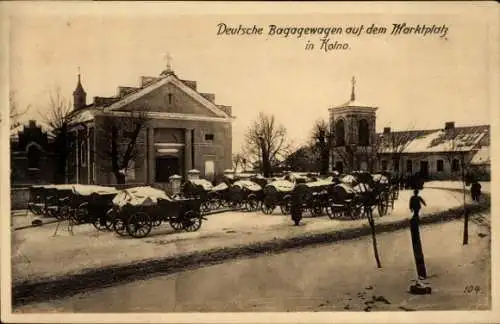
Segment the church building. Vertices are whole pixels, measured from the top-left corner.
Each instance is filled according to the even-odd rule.
[[[185,178],[188,170],[195,169],[200,170],[200,176],[209,179],[231,167],[232,145],[232,124],[233,118],[230,106],[216,104],[214,94],[199,92],[196,81],[181,80],[167,64],[167,69],[157,77],[142,76],[139,87],[118,87],[116,95],[111,97],[94,97],[93,103],[86,104],[86,94],[79,75],[76,89],[73,93],[74,110],[71,114],[71,133],[73,139],[67,165],[67,182],[86,184],[113,184],[126,182],[128,184],[157,184],[168,183],[171,176],[178,175]],[[123,174],[123,179],[119,179],[119,174]]]

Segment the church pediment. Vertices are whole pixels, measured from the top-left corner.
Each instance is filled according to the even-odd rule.
[[[210,94],[200,93],[187,85],[176,77],[171,75],[151,84],[140,90],[124,96],[121,100],[109,106],[108,110],[133,111],[141,111],[181,114],[209,117],[215,117],[226,118],[230,117],[226,112],[214,103],[214,95]]]

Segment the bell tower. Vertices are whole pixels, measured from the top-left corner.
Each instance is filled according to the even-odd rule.
[[[73,93],[73,100],[74,110],[77,110],[85,107],[86,105],[86,93],[81,83],[80,69],[78,67],[78,77],[77,84],[76,88]]]
[[[353,77],[351,81],[351,91],[350,100],[343,104],[329,109],[331,131],[333,135],[333,149],[331,153],[331,165],[332,169],[342,172],[359,171],[369,171],[375,169],[376,151],[375,153],[376,130],[376,113],[377,107],[360,103],[356,98],[355,88],[357,80]]]

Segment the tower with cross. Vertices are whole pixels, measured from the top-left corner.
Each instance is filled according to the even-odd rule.
[[[329,109],[330,117],[330,129],[332,130],[334,145],[331,164],[332,168],[341,171],[366,170],[374,169],[376,166],[373,164],[375,160],[373,156],[375,152],[374,148],[376,135],[376,111],[378,108],[372,105],[361,104],[356,98],[356,79],[353,75],[351,79],[351,91],[349,101],[341,105],[333,107]]]

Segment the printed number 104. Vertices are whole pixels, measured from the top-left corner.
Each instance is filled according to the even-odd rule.
[[[474,292],[478,293],[480,291],[480,287],[476,285],[467,285],[464,290],[464,293],[470,293]]]

